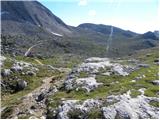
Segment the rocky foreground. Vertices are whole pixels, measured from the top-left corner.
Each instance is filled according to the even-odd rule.
[[[50,118],[66,119],[75,118],[87,118],[95,118],[116,119],[114,118],[127,119],[129,118],[134,119],[145,119],[149,118],[158,119],[159,115],[159,109],[157,105],[159,101],[158,97],[159,95],[158,90],[151,90],[151,88],[158,88],[159,84],[159,80],[153,79],[158,77],[157,73],[152,71],[153,69],[151,64],[142,63],[138,60],[133,59],[125,61],[123,60],[114,60],[107,58],[101,58],[93,57],[87,59],[82,63],[73,68],[71,71],[63,68],[59,69],[55,68],[51,66],[46,66],[52,72],[56,70],[66,73],[64,77],[58,78],[53,75],[49,77],[45,77],[42,81],[42,84],[38,87],[20,98],[16,98],[21,101],[17,106],[4,104],[1,109],[3,117],[8,118],[43,118],[41,119]],[[6,80],[2,80],[1,84],[2,88],[6,89],[12,85],[6,81],[11,75],[16,74],[18,78],[10,78],[16,86],[11,89],[14,89],[14,92],[23,91],[30,85],[29,81],[23,79],[19,79],[17,73],[27,76],[38,76],[39,72],[44,65],[39,65],[42,67],[39,67],[30,63],[14,61],[10,68],[6,68],[2,69],[2,77]],[[148,77],[145,70],[149,73],[155,77]],[[8,108],[12,107],[12,112],[8,114]],[[1,63],[2,67],[6,59],[4,57]],[[158,63],[153,63],[154,68]]]

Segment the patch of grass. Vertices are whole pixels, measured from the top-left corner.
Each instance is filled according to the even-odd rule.
[[[103,68],[99,68],[99,73],[98,71],[99,74],[104,73],[110,70],[110,67],[107,67]]]
[[[6,108],[2,111],[1,115],[1,119],[5,119],[10,117],[12,115],[13,111],[13,106],[11,106]]]
[[[85,78],[89,76],[87,72],[80,72],[78,77],[81,78]]]
[[[59,67],[72,68],[76,65],[80,63],[81,62],[83,58],[82,58],[79,56],[73,55],[75,56],[71,55],[58,55],[58,54],[54,56],[49,58],[39,59],[39,62],[40,60],[43,64],[50,65],[51,65],[55,67]]]
[[[25,114],[20,116],[19,115],[18,119],[29,119],[30,116],[29,116]]]
[[[95,108],[91,109],[87,115],[88,116],[87,119],[104,119],[103,116],[103,115],[100,109],[98,108]]]
[[[10,69],[12,66],[14,62],[8,58],[4,61],[3,67],[2,65],[2,68],[6,69]]]
[[[32,57],[20,56],[16,56],[15,59],[19,61],[22,61],[34,64],[39,64],[34,60],[36,59],[40,60],[37,58]]]
[[[149,102],[149,104],[155,107],[159,107],[159,103],[160,102],[156,101],[153,100]]]
[[[139,95],[141,95],[141,92],[137,90],[131,90],[131,94],[130,94],[132,98],[135,98]]]
[[[157,97],[158,96],[159,88],[160,87],[151,86],[153,87],[151,87],[146,90],[145,89],[145,94],[144,95],[151,97]]]
[[[68,113],[68,117],[71,119],[77,119],[84,118],[84,115],[85,113],[78,109],[73,109],[72,111],[71,109]]]

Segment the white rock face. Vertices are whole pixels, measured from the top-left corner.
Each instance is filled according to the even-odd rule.
[[[116,103],[107,107],[103,107],[102,109],[104,117],[107,119],[113,118],[111,119],[117,118],[122,119],[126,118],[137,119],[142,118],[140,119],[148,118],[152,118],[157,119],[159,115],[158,108],[154,107],[148,104],[152,100],[156,100],[158,103],[158,98],[150,97],[146,97],[142,95],[141,95],[136,98],[131,98],[129,94],[130,94],[129,92],[126,94],[113,97],[112,95],[113,100],[114,99],[118,100],[120,101]]]
[[[69,119],[68,114],[68,112],[72,110],[77,109],[81,111],[82,113],[86,112],[85,113],[89,112],[92,108],[96,107],[100,107],[101,104],[102,106],[102,102],[100,100],[89,99],[85,100],[81,105],[78,101],[79,100],[69,100],[63,101],[61,106],[59,106],[58,111],[58,118],[61,119]]]
[[[82,72],[96,73],[98,72],[100,68],[104,68],[110,66],[111,66],[110,60],[109,62],[107,58],[107,61],[93,62],[82,63],[77,69],[77,72],[81,72],[84,71]]]
[[[4,61],[6,60],[6,57],[2,56],[0,56],[0,66],[2,66]]]
[[[75,107],[77,100],[65,100],[67,101],[63,101],[61,106],[59,106],[58,111],[58,119],[69,119],[68,115],[67,115],[70,110]]]
[[[93,99],[88,99],[86,100],[85,100],[81,106],[81,109],[88,111],[93,108],[96,107],[100,107],[102,105],[102,101]]]
[[[117,113],[116,113],[115,109],[111,108],[102,107],[103,114],[106,119],[114,119]]]
[[[65,82],[64,81],[64,85],[67,91],[68,90],[72,90],[76,88],[76,90],[79,90],[79,88],[85,89],[86,91],[90,92],[90,91],[95,89],[100,85],[102,85],[102,83],[97,83],[95,78],[97,73],[99,73],[101,70],[102,68],[102,72],[104,70],[104,74],[103,72],[101,74],[110,76],[113,73],[117,75],[125,76],[130,74],[129,73],[133,70],[132,69],[130,66],[124,66],[118,63],[111,63],[110,60],[111,59],[105,58],[92,57],[85,60],[85,62],[81,64],[77,67],[72,70],[72,71],[68,76]],[[80,78],[76,77],[82,72],[86,73],[89,75],[85,78]]]
[[[106,73],[100,73],[104,75],[108,75],[108,76],[113,73],[117,75],[121,75],[123,76],[130,75],[128,74],[132,71],[131,67],[127,66],[124,66],[120,64],[116,63],[110,63],[110,59],[106,58],[103,58],[93,57],[85,60],[85,62],[81,64],[77,67],[72,70],[72,71],[68,76],[65,82],[64,81],[64,85],[67,91],[68,90],[72,90],[76,88],[78,91],[80,87],[81,88],[84,89],[89,92],[94,89],[96,88],[100,85],[102,85],[102,83],[97,83],[95,78],[97,73],[100,72],[100,68],[101,69],[105,70],[106,68],[111,70],[104,72]],[[88,75],[88,77],[84,78],[77,78],[77,74],[78,75],[82,72],[87,73]]]
[[[67,90],[71,90],[74,89],[79,90],[81,88],[87,91],[87,92],[91,92],[90,91],[95,89],[100,85],[102,85],[102,83],[97,83],[95,78],[93,77],[86,77],[88,78],[83,78],[73,79],[69,79],[65,81],[65,87]]]
[[[112,72],[117,73],[115,74],[120,75],[124,76],[129,75],[130,72],[134,71],[135,67],[131,66],[127,66],[127,65],[124,66],[118,63],[112,63],[110,62],[111,60],[107,58],[98,58],[92,57],[94,58],[89,58],[85,60],[85,62],[80,65],[75,69],[74,70],[73,72],[87,72],[93,74],[98,73],[100,69],[101,68],[105,69],[106,68],[110,68]],[[111,74],[108,74],[109,72],[106,74],[109,75]]]
[[[96,57],[93,57],[86,59],[85,62],[100,62],[109,61],[109,58],[102,58]]]
[[[89,91],[96,89],[98,86],[104,84],[102,83],[97,83],[95,78],[93,77],[90,77],[86,78],[80,78],[76,80],[77,88],[79,86],[83,86],[81,88],[85,89],[86,90],[88,91],[86,92],[91,92]]]
[[[112,68],[112,71],[120,75],[125,76],[129,75],[129,73],[125,71],[122,65],[118,64],[114,64]]]

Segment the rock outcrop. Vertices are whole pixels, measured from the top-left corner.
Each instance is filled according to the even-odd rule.
[[[98,73],[105,75],[109,75],[113,74],[118,75],[125,76],[129,75],[133,70],[134,72],[134,67],[125,65],[125,66],[118,63],[111,63],[111,60],[108,58],[102,58],[92,57],[94,58],[89,58],[85,60],[85,62],[79,65],[75,68],[72,71],[68,76],[64,83],[64,86],[66,90],[75,90],[73,89],[79,90],[79,88],[81,88],[89,92],[96,89],[98,86],[104,84],[102,83],[97,83],[95,77]],[[81,77],[80,75],[82,72],[88,75],[89,76]]]
[[[158,102],[158,98],[152,97],[147,97],[143,95],[141,95],[136,98],[131,98],[130,94],[128,94],[131,92],[127,92],[129,93],[125,94],[117,96],[112,96],[112,100],[109,99],[109,101],[117,100],[118,101],[120,101],[116,103],[107,107],[102,107],[103,114],[106,119],[116,119],[114,118],[123,119],[143,119],[147,118],[158,119],[159,114],[158,112],[158,108],[154,107],[149,104],[150,101],[154,100]]]
[[[89,77],[87,78],[83,78],[73,79],[69,79],[65,81],[64,86],[65,84],[65,89],[67,90],[71,90],[76,89],[78,92],[79,89],[83,89],[87,91],[87,92],[91,92],[89,91],[96,89],[98,86],[104,84],[102,83],[97,83],[95,78],[93,77]]]

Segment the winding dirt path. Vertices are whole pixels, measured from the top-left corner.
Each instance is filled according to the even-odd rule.
[[[50,94],[48,93],[53,91],[50,91],[52,78],[55,76],[51,76],[53,77],[48,77],[44,79],[43,80],[43,81],[42,85],[34,90],[28,94],[22,97],[22,102],[17,106],[16,107],[14,110],[13,114],[12,114],[11,118],[17,118],[17,116],[21,116],[28,114],[30,116],[34,116],[36,118],[41,118],[46,111],[46,107],[45,102],[47,95],[45,98],[44,96],[48,94]],[[41,96],[41,99],[43,100],[38,100],[38,97],[43,94],[45,95],[43,96]]]
[[[25,52],[24,56],[28,56],[28,55],[32,49],[33,48],[43,43],[39,43],[37,44],[36,44],[32,46]]]

